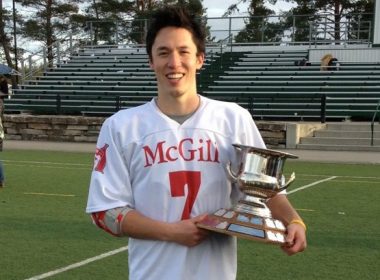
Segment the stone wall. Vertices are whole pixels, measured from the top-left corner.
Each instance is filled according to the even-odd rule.
[[[26,115],[21,114],[15,115],[5,115],[4,120],[4,125],[6,133],[6,139],[11,140],[23,140],[46,141],[81,142],[96,142],[97,136],[101,126],[105,118],[101,117],[69,116]],[[258,121],[257,125],[265,141],[269,148],[285,148],[286,142],[286,123],[264,122]]]
[[[4,115],[4,126],[6,134],[6,139],[11,140],[24,140],[47,141],[79,142],[96,142],[99,130],[105,118],[101,117],[68,116],[30,115],[19,114],[17,115]]]
[[[256,124],[267,146],[267,148],[275,148],[277,149],[286,147],[286,139],[287,125],[286,123],[276,122],[272,122],[256,121]]]

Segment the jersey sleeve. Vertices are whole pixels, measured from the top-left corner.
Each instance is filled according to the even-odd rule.
[[[111,122],[108,118],[104,123],[99,134],[94,161],[94,166],[91,175],[86,213],[91,213],[106,210],[118,207],[124,207],[126,206],[134,208],[134,204],[130,179],[128,164],[123,151],[123,148],[119,134],[115,128],[115,121]]]
[[[241,119],[239,122],[238,135],[240,136],[239,143],[240,144],[257,147],[260,148],[266,148],[266,146],[260,132],[255,123],[250,113],[246,109],[242,109],[241,115]]]

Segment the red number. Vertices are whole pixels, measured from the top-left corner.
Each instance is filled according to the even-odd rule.
[[[182,214],[181,220],[190,219],[190,214],[196,198],[200,187],[201,181],[201,173],[198,171],[179,171],[175,172],[170,172],[169,175],[170,184],[171,192],[172,197],[180,197],[185,196],[185,186],[188,185],[188,193]]]

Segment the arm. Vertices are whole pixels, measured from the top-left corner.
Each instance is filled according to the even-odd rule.
[[[292,255],[296,253],[304,251],[307,245],[306,236],[306,230],[301,223],[295,222],[297,223],[291,221],[302,221],[300,216],[290,203],[286,196],[287,195],[279,194],[267,201],[268,206],[272,212],[274,218],[281,220],[287,227],[286,244],[282,248],[288,255]]]
[[[189,247],[197,245],[203,241],[208,235],[208,231],[201,229],[196,226],[196,223],[204,219],[206,215],[198,216],[190,219],[178,221],[174,223],[170,223],[154,220],[147,217],[135,210],[128,212],[123,220],[121,227],[122,232],[132,238],[173,242]]]
[[[149,240],[156,240],[174,242],[182,245],[191,247],[196,245],[203,241],[208,236],[208,231],[201,229],[196,226],[196,223],[202,220],[207,215],[203,215],[190,219],[184,220],[174,223],[170,223],[158,221],[148,218],[132,208],[126,207],[119,207],[104,211],[96,212],[91,214],[93,221],[97,226],[113,236],[121,237],[127,235],[133,238]]]
[[[94,168],[91,177],[89,194],[86,212],[91,213],[93,220],[98,227],[115,236],[127,236],[138,239],[155,240],[175,242],[187,246],[194,246],[200,243],[207,236],[207,231],[199,228],[195,225],[203,216],[195,217],[191,219],[183,220],[173,223],[169,223],[151,219],[135,210],[133,192],[129,172],[128,161],[130,157],[129,153],[134,152],[122,147],[118,131],[121,130],[113,127],[115,121],[109,118],[102,127],[98,140]],[[106,209],[107,205],[120,205],[120,207]]]

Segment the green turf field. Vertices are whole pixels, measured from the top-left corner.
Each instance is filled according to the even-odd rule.
[[[3,161],[6,174],[6,187],[0,191],[0,280],[23,279],[44,279],[49,275],[49,279],[113,279],[128,279],[127,250],[127,239],[115,238],[94,227],[84,211],[86,203],[90,171],[92,167],[93,154],[83,153],[26,151],[3,151],[0,156]],[[380,165],[363,165],[308,163],[290,159],[286,165],[286,176],[292,171],[296,171],[296,181],[289,189],[289,198],[303,217],[308,226],[308,249],[303,253],[289,258],[275,246],[239,239],[238,279],[282,279],[302,280],[313,279],[343,280],[360,279],[380,279],[380,228],[378,219],[380,215]]]

